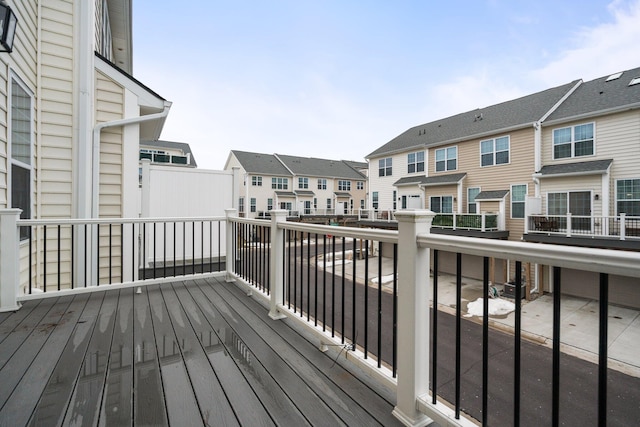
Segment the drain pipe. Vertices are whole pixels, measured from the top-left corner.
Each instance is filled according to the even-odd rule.
[[[92,146],[92,195],[91,218],[97,219],[99,216],[99,184],[100,162],[100,141],[101,131],[106,128],[124,126],[141,123],[154,120],[162,119],[167,117],[172,103],[168,101],[164,101],[164,106],[163,111],[147,115],[98,123],[93,127]],[[98,240],[97,225],[92,227],[91,246],[92,254],[97,254]],[[90,277],[97,272],[98,264],[97,255],[92,256],[92,263]],[[96,285],[98,284],[99,276],[96,276]]]

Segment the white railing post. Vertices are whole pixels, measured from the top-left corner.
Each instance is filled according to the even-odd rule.
[[[236,248],[234,246],[234,240],[233,231],[234,229],[232,219],[237,218],[238,216],[238,211],[234,208],[225,209],[226,219],[226,244],[225,267],[226,272],[225,281],[230,282],[235,281],[234,272],[236,252]]]
[[[566,235],[567,237],[571,237],[572,233],[572,215],[569,211],[566,216]]]
[[[525,215],[524,222],[524,234],[528,234],[529,232],[529,224],[531,220],[532,216],[530,215]],[[484,228],[484,217],[483,219],[483,230]]]
[[[0,312],[13,311],[21,308],[16,299],[18,293],[20,272],[19,267],[19,242],[20,240],[17,222],[22,211],[19,209],[2,209],[0,212]]]
[[[419,411],[416,404],[418,397],[427,395],[429,391],[429,345],[430,335],[429,300],[431,285],[429,278],[430,255],[429,248],[420,248],[417,244],[417,234],[430,233],[431,223],[436,213],[426,210],[402,210],[394,213],[398,223],[399,273],[397,341],[398,348],[403,350],[398,353],[397,404],[393,411],[394,416],[408,426],[426,426],[431,420]]]
[[[620,240],[625,240],[626,238],[626,214],[624,213],[620,213]]]
[[[456,212],[453,212],[453,216],[452,229],[455,230],[456,230],[457,226],[457,216]]]
[[[283,319],[287,316],[278,310],[278,303],[283,302],[284,292],[284,273],[283,264],[284,244],[283,240],[284,230],[278,228],[278,223],[286,222],[286,210],[272,210],[271,215],[270,256],[270,306],[269,317],[275,320]]]

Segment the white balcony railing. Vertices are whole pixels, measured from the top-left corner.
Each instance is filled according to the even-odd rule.
[[[524,233],[555,235],[570,237],[577,237],[610,238],[622,240],[633,239],[640,239],[640,216],[628,216],[624,214],[617,216],[579,216],[568,213],[565,215],[530,215],[526,222],[527,228]]]

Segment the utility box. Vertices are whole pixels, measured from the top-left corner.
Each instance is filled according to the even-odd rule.
[[[505,283],[504,285],[504,289],[503,296],[508,298],[515,299],[516,285],[513,283]],[[523,282],[523,284],[521,284],[521,299],[525,299],[526,295],[526,286]]]

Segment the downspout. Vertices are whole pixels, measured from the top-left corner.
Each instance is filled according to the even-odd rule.
[[[93,144],[92,155],[92,199],[91,218],[98,218],[99,202],[99,184],[100,162],[100,135],[102,130],[109,127],[128,126],[126,125],[137,124],[149,121],[166,118],[167,117],[171,106],[171,102],[165,101],[163,111],[143,116],[98,123],[93,129],[93,136],[92,140]]]
[[[92,193],[91,218],[99,218],[99,184],[100,162],[100,136],[103,129],[110,127],[125,126],[133,124],[137,124],[153,120],[162,119],[167,117],[172,103],[165,101],[164,108],[162,112],[142,116],[99,123],[93,127],[92,146]],[[91,241],[91,253],[95,255],[92,256],[90,277],[96,280],[95,286],[99,283],[98,262],[97,252],[98,248],[98,238],[97,225],[92,226]]]

